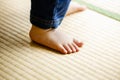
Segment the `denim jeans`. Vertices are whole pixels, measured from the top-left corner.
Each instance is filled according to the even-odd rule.
[[[55,28],[57,28],[61,23],[65,15],[68,8],[69,4],[71,0],[31,0],[31,7],[30,18],[30,22],[34,25],[44,29]]]

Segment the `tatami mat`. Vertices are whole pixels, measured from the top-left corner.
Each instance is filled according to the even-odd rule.
[[[28,0],[0,0],[0,80],[120,80],[120,22],[117,21],[102,15],[90,10],[87,10],[83,12],[74,14],[69,16],[65,18],[60,28],[68,34],[69,34],[76,37],[84,42],[84,46],[79,50],[81,51],[74,54],[63,55],[58,52],[34,43],[32,42],[31,41],[28,34],[30,29],[31,23],[30,25],[29,19],[30,1]]]
[[[104,9],[108,10],[112,12],[120,14],[120,0],[82,0],[80,1],[85,1],[86,2],[94,5],[98,7],[100,7]]]
[[[84,5],[85,5],[90,9],[100,13],[106,16],[110,17],[119,21],[120,21],[120,3],[119,5],[120,1],[120,0],[75,0]]]

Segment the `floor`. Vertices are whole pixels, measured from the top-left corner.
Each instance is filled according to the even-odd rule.
[[[80,52],[78,52],[74,54],[63,55],[58,52],[37,44],[31,41],[28,34],[29,34],[30,27],[31,25],[29,21],[30,1],[31,0],[0,0],[0,80],[120,80],[120,22],[116,20],[112,19],[89,9],[83,12],[81,12],[65,17],[65,18],[62,23],[60,28],[68,34],[69,34],[76,37],[82,41],[84,42],[84,47],[80,48]]]

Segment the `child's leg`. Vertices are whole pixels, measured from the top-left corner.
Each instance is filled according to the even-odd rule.
[[[30,36],[32,40],[40,44],[44,45],[61,52],[62,53],[67,54],[65,53],[70,53],[79,51],[79,47],[83,46],[82,45],[82,42],[79,42],[79,41],[75,39],[70,36],[67,35],[62,31],[58,28],[57,28],[60,24],[66,13],[70,0],[32,0],[31,17],[31,22],[33,25],[30,32]]]

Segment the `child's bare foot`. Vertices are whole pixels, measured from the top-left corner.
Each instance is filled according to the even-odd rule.
[[[61,53],[65,54],[77,52],[79,51],[79,47],[83,46],[82,45],[82,42],[80,42],[69,36],[64,33],[62,33],[64,32],[58,29],[46,29],[48,30],[41,29],[33,25],[30,32],[30,36],[32,40],[38,43],[46,46],[61,52]]]
[[[66,16],[80,11],[84,11],[87,7],[79,4],[76,2],[71,1],[71,2],[69,6],[68,10],[66,14]]]
[[[69,53],[73,53],[79,51],[79,47],[81,47],[83,43],[78,41],[75,39],[67,35],[62,31],[58,29],[49,29],[45,30],[37,27],[35,26],[33,24],[30,32],[30,36],[32,40],[38,43],[46,46],[61,52],[62,53],[66,54]],[[69,15],[76,12],[85,10],[85,7],[84,6],[80,6],[80,5],[74,2],[71,2],[71,3],[67,12],[66,15]]]

